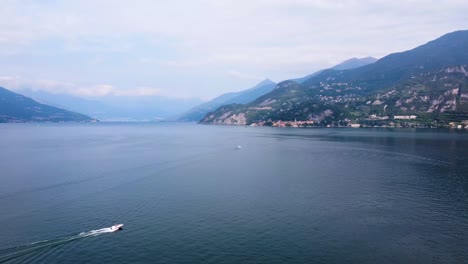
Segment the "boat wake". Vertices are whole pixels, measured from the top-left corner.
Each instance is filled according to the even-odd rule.
[[[96,229],[98,230],[93,230],[85,232],[83,232],[76,236],[78,238],[82,238],[92,236],[97,236],[105,233],[109,233],[116,232],[114,231],[116,230],[111,227],[105,227],[107,228]]]
[[[115,227],[108,227],[80,233],[76,235],[49,240],[44,240],[10,248],[0,250],[0,263],[4,263],[13,259],[35,252],[49,248],[58,246],[67,243],[88,237],[92,237],[97,236],[108,233],[111,233],[116,231]]]

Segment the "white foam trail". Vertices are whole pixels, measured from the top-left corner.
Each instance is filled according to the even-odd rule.
[[[42,243],[49,242],[49,240],[43,240],[35,242],[28,244],[29,245],[33,245]]]
[[[93,230],[87,232],[83,232],[78,235],[78,237],[83,237],[96,236],[101,234],[114,232],[114,231],[111,227],[107,227],[105,228],[104,228]]]
[[[0,255],[0,263],[2,263],[10,260],[24,255],[40,249],[58,245],[73,241],[79,239],[87,237],[96,236],[107,233],[111,233],[115,231],[111,227],[103,228],[80,233],[77,235],[51,240],[44,240],[31,243],[22,246],[18,246],[13,248],[1,250],[2,251],[8,251],[8,254]]]

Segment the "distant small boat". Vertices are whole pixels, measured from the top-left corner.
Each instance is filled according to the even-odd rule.
[[[111,231],[114,232],[120,230],[122,230],[123,224],[115,224],[117,225],[113,225],[111,228]]]
[[[237,149],[241,149],[243,147],[239,145],[235,148]]]

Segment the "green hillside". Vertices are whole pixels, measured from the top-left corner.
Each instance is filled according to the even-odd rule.
[[[246,105],[223,106],[205,116],[201,123],[213,124],[260,125],[274,125],[280,121],[303,121],[289,124],[299,125],[336,126],[344,126],[352,124],[373,125],[389,125],[444,126],[452,122],[465,123],[468,117],[468,31],[458,31],[443,36],[424,45],[408,51],[389,55],[372,64],[349,70],[326,70],[301,84],[293,81],[283,81],[271,92]]]

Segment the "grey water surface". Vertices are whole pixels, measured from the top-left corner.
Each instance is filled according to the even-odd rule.
[[[0,263],[468,263],[468,133],[459,130],[401,129],[312,129],[211,126],[188,124],[111,124],[0,124]],[[111,233],[106,228],[118,223],[125,224],[123,231]]]

